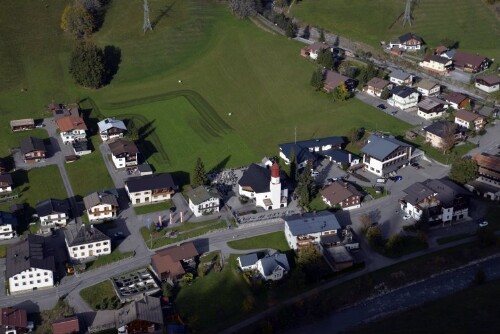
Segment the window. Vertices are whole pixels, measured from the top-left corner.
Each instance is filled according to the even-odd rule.
[[[82,250],[86,247],[84,246],[81,246],[79,247],[81,251]]]
[[[14,280],[17,280],[19,278],[16,276],[14,276]]]
[[[45,282],[48,282],[50,280],[46,279],[45,278]]]
[[[96,243],[96,247],[99,247],[101,244],[100,243]]]
[[[19,284],[17,283],[15,283],[16,288]]]
[[[90,244],[89,246],[88,244],[88,248],[93,248],[93,244]]]
[[[44,275],[47,276],[48,274],[48,272],[45,272]]]
[[[33,284],[33,281],[30,281],[29,284]]]
[[[37,280],[37,283],[41,283],[41,280]]]

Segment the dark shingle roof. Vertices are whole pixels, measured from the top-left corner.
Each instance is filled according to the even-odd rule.
[[[6,269],[6,277],[9,278],[28,269],[33,268],[55,271],[55,266],[54,251],[50,245],[49,246],[50,239],[35,235],[29,234],[26,239],[16,244],[11,245],[7,250]]]
[[[130,192],[137,192],[149,190],[159,189],[166,188],[174,190],[177,188],[172,177],[170,173],[163,173],[159,174],[148,175],[131,178],[126,181],[126,184]]]
[[[83,198],[84,203],[87,210],[97,205],[104,204],[109,204],[113,206],[118,207],[118,201],[117,203],[118,194],[116,190],[107,190],[103,191],[100,191],[92,193],[88,195]]]
[[[257,254],[255,253],[250,253],[252,254],[242,255],[239,258],[242,267],[246,267],[248,266],[255,265],[258,260]]]
[[[264,274],[267,276],[271,275],[277,266],[281,266],[285,271],[289,271],[291,269],[290,268],[286,254],[280,253],[276,253],[276,254],[269,256],[267,256],[261,259],[260,260]]]
[[[401,146],[410,147],[411,145],[405,143],[398,140],[393,137],[382,137],[374,135],[370,135],[368,139],[368,143],[361,150],[362,152],[379,160],[383,160],[389,155]]]
[[[149,296],[145,296],[142,300],[136,301],[131,303],[116,311],[116,327],[118,328],[126,325],[136,320],[140,320],[162,325],[163,323],[163,316],[162,309],[160,304],[160,300],[161,299]]]
[[[9,174],[0,174],[0,183],[5,183],[9,185],[13,185],[13,180],[11,175]]]
[[[315,213],[308,213],[301,215],[290,216],[285,218],[285,221],[289,228],[293,236],[295,236],[312,233],[318,233],[324,231],[332,230],[336,230],[340,229],[340,225],[335,215],[327,211],[322,211]]]
[[[110,241],[110,237],[109,237],[99,230],[97,226],[91,225],[85,225],[84,223],[78,231],[76,231],[73,229],[65,229],[65,235],[67,242],[68,247],[78,246],[90,243],[104,241]]]
[[[120,139],[118,139],[108,144],[113,155],[119,155],[123,153],[134,154],[140,153],[137,147],[134,142],[124,140]]]
[[[0,226],[2,225],[9,224],[13,226],[11,227],[15,227],[17,224],[17,218],[15,214],[9,212],[1,211],[0,212]]]
[[[400,97],[405,98],[416,92],[414,89],[406,86],[397,86],[391,90],[391,93]]]
[[[291,157],[292,151],[298,164],[306,161],[313,160],[317,159],[322,152],[311,152],[310,148],[323,146],[330,145],[334,146],[341,145],[341,146],[345,144],[345,140],[343,137],[336,136],[330,137],[315,139],[306,140],[288,143],[280,144],[279,147],[282,153],[289,158]]]
[[[390,77],[401,80],[405,80],[412,75],[400,70],[396,70],[392,72],[391,72],[389,76]]]
[[[32,137],[26,137],[28,138],[24,138],[21,142],[21,152],[24,154],[29,153],[35,151],[46,151],[46,149],[43,140],[38,138]]]
[[[423,39],[421,37],[410,32],[403,35],[401,35],[398,39],[400,43],[404,43],[412,39],[415,39],[421,43],[423,43]]]
[[[446,121],[437,121],[439,122],[435,122],[428,126],[424,128],[424,131],[429,132],[439,137],[443,138],[446,132],[447,128],[452,128],[455,134],[460,132],[459,127],[454,123]]]
[[[36,210],[39,217],[41,217],[49,215],[53,213],[63,213],[68,214],[69,212],[69,204],[67,200],[53,199],[47,199],[47,200],[40,202],[36,204]]]
[[[72,143],[72,145],[74,149],[75,152],[80,152],[89,151],[90,149],[90,147],[87,140],[79,140],[81,141],[76,141]]]
[[[260,166],[255,164],[251,164],[246,171],[244,171],[243,175],[238,183],[242,187],[248,187],[252,188],[254,192],[259,193],[269,192],[270,186],[271,174],[271,170],[265,167]]]
[[[431,61],[439,63],[445,65],[451,61],[450,59],[436,55],[431,55],[433,54],[425,56],[423,60],[427,62]]]
[[[348,151],[335,149],[328,152],[328,156],[331,157],[331,160],[340,163],[350,164],[351,163],[353,159],[359,159],[359,157],[349,152]]]
[[[216,191],[212,190],[207,190],[204,186],[200,186],[198,187],[190,190],[187,194],[188,197],[194,205],[198,205],[214,197],[218,198],[219,196]]]

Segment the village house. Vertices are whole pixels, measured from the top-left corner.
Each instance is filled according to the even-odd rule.
[[[260,274],[264,280],[276,281],[281,280],[290,270],[290,266],[286,254],[280,253],[278,252],[272,255],[268,255],[258,260],[256,264],[257,270]]]
[[[8,240],[14,238],[16,235],[15,229],[16,229],[18,223],[17,220],[16,215],[12,213],[3,211],[0,211],[0,240]]]
[[[474,180],[467,183],[465,187],[476,194],[493,201],[500,201],[500,157],[484,153],[473,155],[472,159],[475,160],[478,165],[478,172],[479,176]]]
[[[151,267],[154,273],[160,281],[166,281],[171,284],[175,284],[185,274],[188,267],[193,267],[196,263],[196,258],[198,257],[199,253],[193,243],[194,242],[187,242],[180,245],[166,248],[156,252],[151,258]]]
[[[211,214],[219,212],[220,201],[220,197],[215,189],[208,189],[204,186],[199,186],[199,187],[192,189],[188,191],[187,196],[189,200],[189,207],[193,214],[197,217],[201,216],[205,214]]]
[[[315,43],[308,45],[301,49],[300,54],[300,55],[304,57],[308,57],[314,60],[315,60],[319,57],[318,56],[322,50],[330,50],[333,54],[333,46],[331,46],[325,43],[321,42],[315,42]]]
[[[78,104],[75,103],[67,105],[53,103],[48,105],[48,107],[49,111],[53,113],[53,116],[56,122],[59,118],[70,116],[80,116],[80,114]]]
[[[440,222],[444,223],[461,220],[467,217],[468,213],[468,193],[462,188],[447,179],[432,179],[422,182],[418,182],[403,190],[406,195],[400,200],[401,210],[416,220],[420,220],[423,215],[427,216],[428,221],[432,223]]]
[[[448,73],[453,67],[453,61],[447,58],[436,55],[426,55],[423,60],[419,64],[419,66],[430,71],[441,74]]]
[[[21,152],[24,158],[24,163],[30,163],[41,162],[45,160],[47,151],[44,143],[42,139],[37,138],[33,137],[26,137],[21,142]]]
[[[290,164],[290,158],[293,156],[299,169],[304,168],[309,162],[313,166],[315,161],[324,158],[331,153],[332,150],[342,149],[346,143],[345,138],[336,136],[338,137],[329,137],[317,139],[313,139],[282,144],[279,145],[280,150],[279,155],[286,165]]]
[[[26,238],[17,243],[12,245],[7,249],[6,266],[6,278],[8,281],[10,294],[24,291],[30,291],[54,286],[55,266],[54,250],[49,244],[52,239],[32,234],[28,234]]]
[[[410,145],[400,141],[391,136],[383,136],[371,135],[368,137],[367,144],[360,150],[364,153],[363,157],[363,161],[366,170],[379,176],[385,176],[399,169],[408,165],[412,159],[413,147]]]
[[[121,139],[117,139],[109,143],[109,147],[112,154],[112,160],[116,168],[119,169],[129,167],[133,167],[138,165],[138,155],[139,151],[137,147],[134,142],[128,141]]]
[[[8,194],[12,192],[14,183],[13,182],[12,176],[9,174],[0,174],[0,196],[6,194]]]
[[[40,228],[43,233],[47,233],[52,231],[61,227],[65,227],[69,220],[69,204],[67,200],[53,199],[48,199],[43,201],[36,204],[36,209],[38,217],[40,221]]]
[[[35,124],[34,119],[22,119],[18,120],[12,120],[10,121],[10,125],[11,129],[13,132],[24,131],[35,129]]]
[[[120,309],[116,311],[116,327],[119,334],[157,333],[162,332],[164,322],[162,308],[159,298],[148,296],[144,296],[144,298],[126,305]]]
[[[76,334],[80,333],[80,326],[79,321],[77,316],[73,316],[69,317],[63,318],[57,320],[52,323],[52,334]]]
[[[327,211],[322,211],[314,213],[306,213],[301,215],[287,216],[284,218],[285,222],[284,232],[288,244],[292,249],[297,250],[303,247],[314,245],[319,245],[322,238],[332,235],[336,235],[340,227],[337,219],[335,215]]]
[[[460,93],[452,92],[451,92],[444,97],[445,101],[449,103],[450,107],[454,108],[455,110],[460,109],[464,109],[468,107],[466,106],[470,106],[471,100],[466,96]]]
[[[404,86],[397,86],[391,91],[392,95],[390,99],[387,100],[387,103],[392,106],[397,107],[404,110],[415,107],[418,105],[419,93],[412,88]]]
[[[0,333],[5,334],[24,334],[30,331],[28,322],[27,318],[27,314],[26,310],[18,308],[8,307],[0,308]]]
[[[356,81],[337,72],[328,70],[324,72],[324,84],[323,88],[327,93],[331,93],[334,89],[343,84],[349,93],[356,87]]]
[[[256,206],[264,208],[266,210],[272,210],[287,207],[288,203],[288,188],[283,188],[280,179],[280,169],[278,163],[273,163],[271,168],[263,167],[252,163],[243,173],[242,177],[238,182],[238,194],[245,197],[256,200],[255,201]]]
[[[345,182],[337,181],[328,186],[320,191],[323,200],[327,205],[331,207],[336,206],[340,206],[342,209],[347,210],[358,208],[361,206],[361,202],[362,194],[352,184]]]
[[[487,75],[489,76],[485,76],[476,78],[475,83],[475,87],[489,93],[495,92],[500,90],[500,76],[496,75]]]
[[[453,56],[453,59],[455,67],[460,69],[466,72],[477,73],[485,70],[489,67],[490,63],[489,59],[483,56],[476,54],[472,54],[460,51],[456,51]]]
[[[439,46],[438,46],[433,50],[433,54],[440,56],[441,56],[446,53],[449,49],[448,47],[441,45]]]
[[[333,149],[328,152],[325,155],[326,158],[335,163],[342,166],[354,166],[360,163],[360,157],[349,152],[344,150],[338,149]]]
[[[368,81],[364,89],[365,92],[373,96],[380,97],[384,89],[390,90],[393,88],[393,84],[390,82],[386,80],[376,77],[374,77]]]
[[[121,138],[127,133],[127,129],[123,121],[111,118],[107,118],[97,123],[101,140],[106,141],[111,140],[117,138]]]
[[[482,115],[475,113],[469,112],[465,110],[458,110],[455,114],[455,123],[462,127],[466,129],[478,130],[482,129],[485,125],[486,123],[485,119]]]
[[[56,121],[63,143],[66,144],[72,143],[76,141],[85,140],[86,136],[87,127],[83,119],[79,116],[66,116],[58,119]]]
[[[464,131],[458,126],[454,123],[446,121],[438,121],[424,128],[425,133],[426,137],[426,142],[430,143],[435,148],[441,149],[446,142],[452,135],[454,143],[464,138]]]
[[[397,85],[402,86],[411,86],[413,83],[413,79],[414,79],[413,75],[405,72],[401,70],[395,70],[389,74],[389,81]]]
[[[435,82],[427,79],[421,79],[415,86],[415,87],[419,93],[423,96],[432,96],[439,95],[441,86]]]
[[[90,224],[83,224],[78,230],[75,228],[70,228],[65,230],[65,240],[67,249],[71,260],[74,261],[84,261],[90,258],[111,254],[111,238],[99,230],[97,226]]]
[[[417,111],[417,115],[423,118],[428,120],[430,119],[434,119],[442,117],[447,110],[449,104],[444,101],[434,97],[424,97],[417,105],[418,109]]]
[[[76,141],[72,142],[72,144],[73,150],[76,156],[81,156],[89,154],[92,152],[88,141],[86,140],[79,140],[81,141]]]
[[[417,51],[421,49],[424,44],[422,37],[421,37],[410,32],[400,36],[395,40],[390,42],[389,44],[389,48],[398,48],[402,50],[411,51]]]
[[[118,199],[118,195],[117,191],[113,189],[114,190],[109,190],[94,192],[84,197],[83,200],[88,218],[90,222],[106,220],[115,218],[119,209]]]
[[[132,205],[149,204],[165,201],[171,199],[171,197],[175,192],[177,188],[170,173],[161,173],[159,174],[148,175],[131,178],[125,182],[125,188],[130,199]]]
[[[241,270],[244,271],[248,271],[257,270],[257,264],[258,258],[257,253],[252,253],[250,254],[242,255],[238,257],[237,258],[238,265]]]

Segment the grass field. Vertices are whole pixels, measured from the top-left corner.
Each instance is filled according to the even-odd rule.
[[[145,205],[137,207],[134,207],[135,213],[138,215],[142,215],[156,212],[161,211],[167,210],[173,206],[173,205],[172,201],[165,201],[167,202],[156,203],[158,204]]]
[[[401,328],[405,328],[404,333],[460,333],[487,332],[496,328],[500,328],[500,321],[498,315],[497,297],[500,293],[500,282],[496,280],[487,283],[483,285],[471,287],[447,297],[436,300],[406,311],[395,314],[387,318],[384,318],[376,322],[364,325],[359,328],[349,331],[349,333],[401,333]]]
[[[278,250],[284,252],[290,249],[286,240],[283,232],[279,231],[254,237],[233,241],[228,242],[228,246],[234,249],[239,250],[243,250],[260,249],[269,248]]]
[[[116,249],[111,252],[111,254],[100,256],[94,261],[91,262],[87,264],[86,270],[91,270],[96,269],[102,266],[104,266],[113,262],[119,261],[133,256],[133,252],[127,252],[123,253],[121,252],[117,249]]]
[[[413,18],[411,27],[403,27],[401,20],[397,21],[398,17],[405,11],[405,1],[395,0],[359,0],[355,1],[339,0],[317,0],[315,1],[303,1],[293,6],[292,14],[302,21],[319,26],[336,33],[368,44],[377,47],[381,40],[388,41],[404,33],[411,31],[422,36],[429,47],[436,47],[442,39],[447,38],[459,41],[459,47],[463,50],[481,54],[498,60],[500,56],[500,25],[498,20],[482,0],[443,0],[439,1],[427,0],[421,0],[417,2],[412,13]]]
[[[106,280],[104,281],[89,287],[85,288],[80,291],[80,295],[85,302],[94,310],[113,309],[119,308],[121,305],[117,297],[114,289],[112,284],[110,280]]]

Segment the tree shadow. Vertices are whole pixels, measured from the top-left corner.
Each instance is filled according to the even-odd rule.
[[[104,53],[105,71],[104,86],[110,83],[118,71],[120,64],[122,60],[121,49],[118,47],[110,45],[106,45],[104,49]]]
[[[18,169],[14,171],[11,174],[15,187],[21,187],[22,185],[29,184],[29,180],[28,173],[26,170],[22,169]]]
[[[210,170],[209,173],[219,171],[225,168],[231,157],[231,155],[229,155],[221,161]]]
[[[142,140],[137,143],[142,158],[141,161],[147,161],[153,154],[158,152],[156,148],[152,142],[146,140]]]
[[[166,5],[164,8],[160,10],[160,13],[151,23],[152,28],[154,29],[162,19],[166,16],[168,16],[168,14],[172,8],[175,4],[175,0],[171,5]]]
[[[310,27],[311,26],[307,25],[306,26],[304,29],[301,37],[305,39],[309,39],[310,37]]]
[[[170,173],[174,181],[174,182],[178,187],[178,192],[182,192],[184,188],[184,186],[190,185],[190,174],[184,171],[176,171]]]
[[[113,0],[99,0],[100,6],[101,7],[94,10],[89,10],[89,11],[93,18],[94,24],[94,32],[95,32],[99,31],[102,26],[103,25],[106,12],[109,8],[112,1]]]

